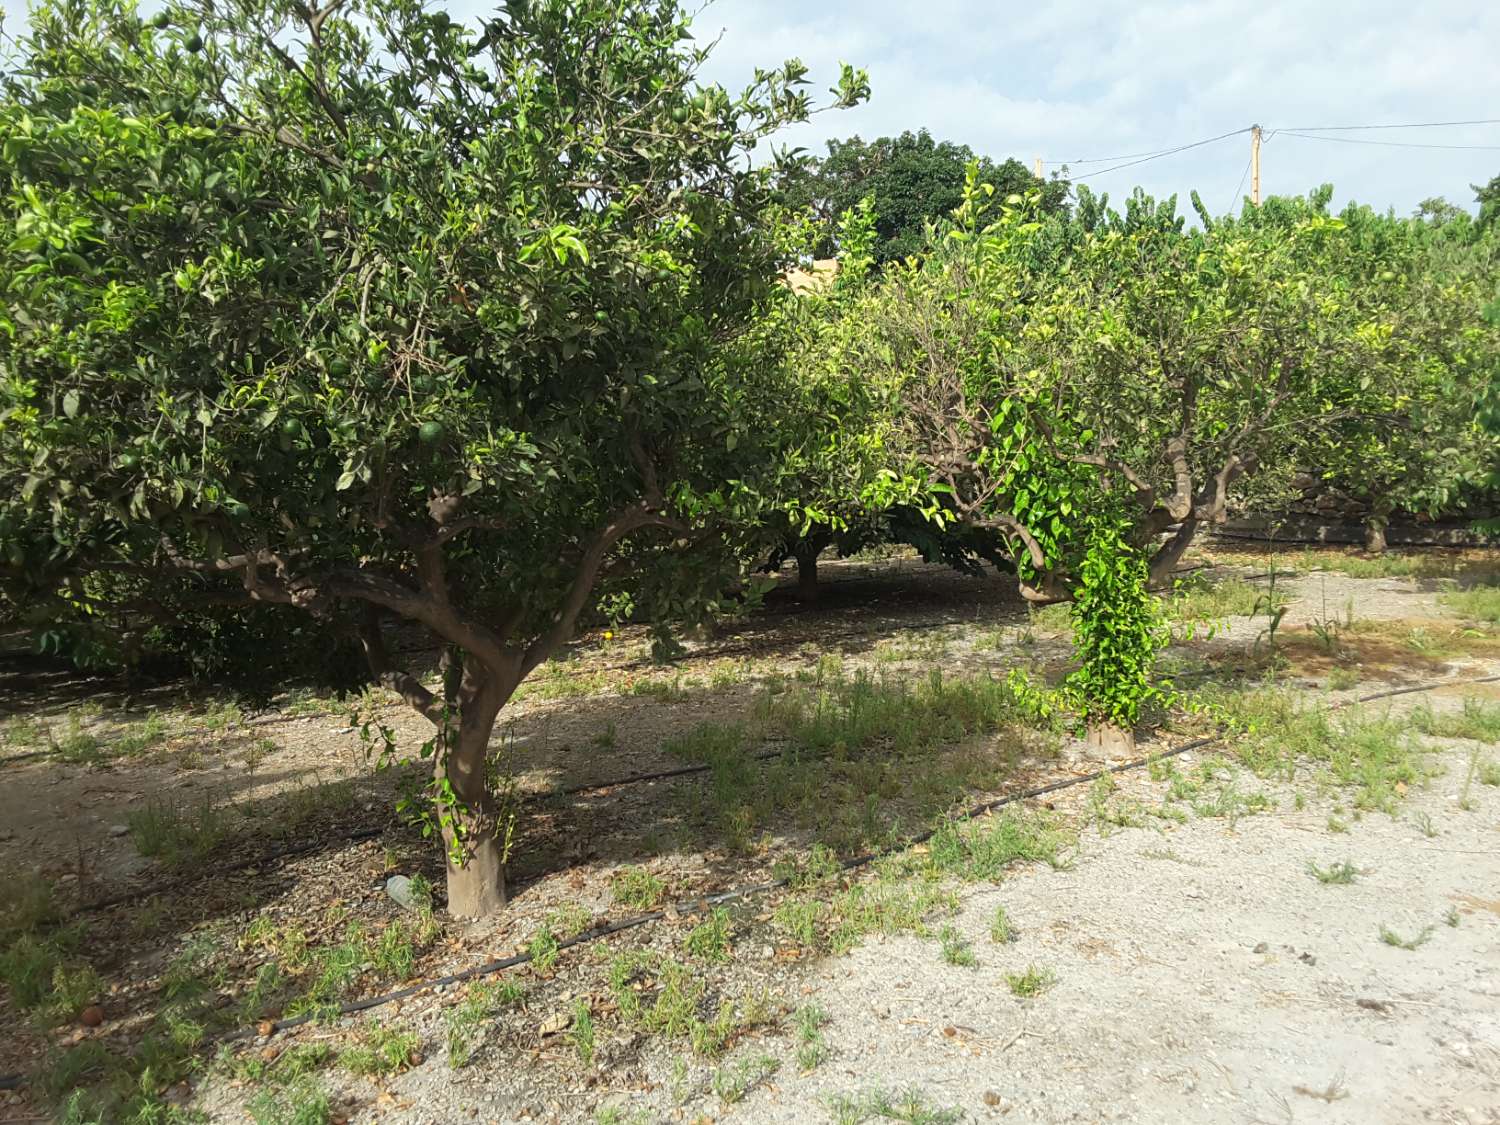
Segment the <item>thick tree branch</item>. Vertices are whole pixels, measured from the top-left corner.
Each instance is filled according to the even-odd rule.
[[[406,703],[436,726],[442,727],[446,721],[448,710],[446,703],[431,692],[414,676],[407,672],[393,667],[385,643],[380,611],[375,605],[367,603],[363,608],[358,632],[359,640],[372,675],[378,684],[398,693]]]
[[[680,522],[655,510],[648,502],[642,501],[621,511],[593,535],[577,564],[572,581],[552,625],[527,648],[520,664],[521,676],[525,676],[572,636],[578,619],[597,580],[609,551],[617,542],[634,531],[651,526],[687,531]]]

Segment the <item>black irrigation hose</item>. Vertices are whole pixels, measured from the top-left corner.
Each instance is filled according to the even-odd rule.
[[[169,880],[133,891],[128,891],[77,906],[72,911],[70,916],[93,913],[145,897],[149,897],[199,882],[207,878],[220,876],[281,861],[314,852],[328,841],[318,840],[309,843]],[[380,836],[385,828],[361,828],[340,835],[337,840],[355,842]]]
[[[1068,777],[1036,788],[979,803],[939,825],[900,843],[842,861],[841,870],[853,870],[928,841],[947,824],[969,820],[1011,805],[1098,780],[1102,777],[1134,770],[1221,741],[1217,735],[1197,738],[1157,754],[1150,754],[1082,775]],[[533,957],[529,952],[491,961],[387,993],[339,1005],[337,1015],[353,1014],[408,998],[435,987],[444,987],[528,963]],[[663,908],[581,931],[558,944],[559,950],[585,944],[665,918],[670,912]],[[676,903],[670,913],[681,914],[786,887],[788,879],[778,879]],[[1330,711],[1390,697],[1448,687],[1500,682],[1500,674],[1463,681],[1445,681],[1378,692],[1330,706]],[[316,1017],[311,1013],[272,1022],[272,1033],[301,1025]],[[241,1028],[225,1038],[235,1039],[258,1033],[256,1028]]]
[[[1198,738],[1158,754],[1147,755],[1083,775],[1065,778],[1039,787],[978,804],[944,823],[953,823],[985,815],[1007,805],[1025,801],[1175,757],[1220,740],[1215,736]],[[433,989],[489,975],[530,962],[534,956],[529,952],[491,961],[385,993],[342,1004],[334,1014],[351,1015],[405,999]],[[590,928],[558,943],[558,951],[586,944],[666,918],[670,912],[664,908]],[[788,879],[777,879],[673,904],[672,913],[681,914],[778,889],[788,885]],[[1338,710],[1354,704],[1448,687],[1500,682],[1500,674],[1463,681],[1446,681],[1382,691],[1330,706],[1329,710]],[[853,870],[930,840],[944,825],[940,825],[899,844],[851,858],[842,862],[841,870]],[[271,1022],[271,1034],[300,1026],[326,1013],[308,1013]],[[260,1034],[260,1025],[235,1029],[218,1038],[222,1041],[234,1041]],[[0,1076],[0,1089],[14,1089],[25,1083],[25,1074]]]
[[[610,781],[583,783],[530,796],[525,803],[535,803],[562,796],[572,796],[710,772],[713,767],[707,763],[631,775]],[[318,841],[182,877],[157,885],[146,893],[152,895],[190,885],[203,879],[298,857],[318,850],[326,841]],[[141,896],[141,891],[129,891],[78,906],[72,912],[73,916],[95,912],[129,902]],[[1444,684],[1432,684],[1395,689],[1336,704],[1334,709],[1356,702],[1362,702],[1436,689]],[[346,841],[358,841],[380,836],[385,828],[355,830],[337,838]],[[1181,680],[1223,674],[1223,669],[1201,669],[1169,675],[1165,678]],[[750,755],[750,761],[765,761],[786,755],[787,749],[777,749]],[[1462,682],[1469,685],[1500,680],[1500,675]],[[1097,774],[1086,780],[1096,780]]]

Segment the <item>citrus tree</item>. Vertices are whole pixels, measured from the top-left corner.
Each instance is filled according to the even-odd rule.
[[[523,679],[570,637],[601,581],[638,583],[664,610],[687,615],[710,607],[778,493],[775,411],[796,401],[773,385],[779,370],[737,361],[730,344],[756,316],[785,263],[766,213],[773,167],[750,170],[749,151],[813,109],[800,63],[759,71],[741,94],[696,80],[703,59],[674,0],[514,0],[474,28],[416,0],[335,0],[314,9],[292,0],[175,3],[146,21],[127,0],[50,0],[35,9],[0,99],[0,183],[0,557],[7,596],[33,613],[77,618],[180,599],[288,605],[360,642],[374,676],[432,722],[430,816],[445,845],[451,911],[479,917],[503,905],[509,832],[487,748],[497,715]],[[384,637],[393,620],[424,627],[447,654],[440,688],[395,664]],[[845,67],[831,101],[848,105],[865,95],[864,75]]]
[[[950,519],[1000,534],[1014,554],[1024,596],[1045,602],[1088,593],[1083,634],[1105,643],[1116,633],[1110,616],[1132,621],[1132,662],[1117,660],[1104,648],[1083,651],[1085,711],[1126,718],[1149,696],[1137,669],[1153,646],[1149,608],[1132,581],[1102,579],[1142,571],[1147,588],[1162,590],[1199,529],[1226,518],[1232,497],[1254,480],[1270,495],[1308,453],[1348,433],[1377,431],[1420,377],[1430,398],[1445,380],[1472,383],[1495,339],[1473,299],[1447,295],[1441,278],[1422,272],[1415,303],[1370,265],[1381,253],[1356,220],[1328,213],[1328,189],[1216,219],[1199,208],[1200,224],[1190,229],[1174,203],[1135,194],[1120,211],[1082,189],[1073,216],[1049,215],[1034,197],[997,197],[973,168],[962,205],[917,259],[888,265],[878,284],[849,314],[857,323],[837,359],[893,384],[904,447],[922,464]],[[1101,537],[1096,516],[1107,510],[1122,523]],[[1435,320],[1423,302],[1440,300],[1445,313]],[[1102,690],[1113,667],[1119,695]]]
[[[1462,210],[1440,222],[1401,218],[1352,205],[1339,214],[1347,230],[1327,263],[1343,298],[1360,307],[1365,320],[1391,336],[1390,375],[1368,372],[1329,389],[1330,424],[1309,427],[1299,459],[1335,487],[1367,504],[1366,548],[1377,553],[1385,548],[1385,527],[1397,511],[1435,517],[1461,510],[1478,501],[1483,479],[1498,454],[1494,436],[1481,424],[1479,406],[1500,368],[1500,340],[1482,315],[1500,274],[1500,238],[1479,228]]]

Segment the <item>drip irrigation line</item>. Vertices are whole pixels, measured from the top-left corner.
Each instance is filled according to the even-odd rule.
[[[317,851],[329,841],[319,840],[307,844],[183,876],[147,887],[123,892],[98,900],[79,905],[70,912],[69,917],[101,911],[144,897],[149,897],[213,878],[264,865],[279,864],[286,860]],[[336,837],[339,842],[355,842],[380,836],[386,830],[382,827],[356,829]]]
[[[931,840],[943,827],[988,814],[1000,808],[1143,767],[1223,740],[1218,736],[1204,736],[1156,754],[1150,754],[1082,775],[1067,777],[1045,785],[977,804],[936,827],[892,846],[853,857],[840,864],[841,871],[854,870]],[[697,913],[710,906],[748,898],[788,886],[785,877],[675,903],[671,909],[655,910],[586,929],[558,943],[557,950],[572,948],[676,915]],[[524,952],[411,984],[397,990],[341,1004],[332,1014],[340,1016],[357,1014],[439,988],[490,975],[531,962],[533,954]],[[1448,687],[1500,682],[1500,675],[1491,675],[1464,681],[1442,681],[1372,693],[1328,707],[1336,711],[1357,704]],[[299,1026],[329,1013],[311,1012],[271,1022],[270,1035]],[[224,1043],[259,1035],[262,1024],[235,1029],[216,1038]],[[0,1089],[16,1089],[25,1082],[25,1074],[0,1075]]]
[[[318,851],[330,841],[316,841],[311,843],[187,875],[151,887],[121,892],[103,899],[78,905],[70,913],[70,917],[93,913],[130,902],[141,897],[164,893],[197,883],[205,879],[234,873],[246,869],[276,864]],[[574,796],[711,772],[713,765],[700,763],[691,765],[635,774],[611,780],[582,783],[528,795],[522,804],[539,804],[560,797]],[[1229,674],[1245,670],[1199,669],[1175,673],[1164,673],[1163,678],[1179,681]],[[359,828],[335,838],[337,842],[356,842],[381,836],[387,828]],[[748,760],[755,763],[785,756],[792,748],[781,748],[749,755]],[[1400,694],[1431,689],[1431,687],[1402,688],[1392,694]],[[1296,572],[1276,572],[1287,577],[1294,577]],[[1251,575],[1248,581],[1270,575]]]
[[[931,840],[944,827],[983,816],[1004,807],[1133,770],[1222,741],[1221,735],[1200,737],[1155,754],[1149,754],[1081,775],[1072,776],[1020,792],[975,804],[956,816],[946,819],[936,827],[894,845],[849,858],[839,865],[843,871],[855,870]],[[700,912],[705,908],[787,887],[788,879],[782,878],[678,902],[671,908],[651,911],[585,930],[557,944],[559,950],[578,946],[666,918],[670,913],[678,915]],[[489,975],[530,962],[533,954],[526,952],[495,960],[389,992],[340,1005],[336,1014],[349,1015],[415,996],[428,990]],[[1376,692],[1330,706],[1328,710],[1340,710],[1356,704],[1446,687],[1500,682],[1500,675],[1492,675],[1455,683],[1444,681]],[[314,1012],[272,1022],[272,1034],[306,1023],[316,1016]],[[224,1038],[238,1039],[259,1033],[255,1027],[237,1029]]]

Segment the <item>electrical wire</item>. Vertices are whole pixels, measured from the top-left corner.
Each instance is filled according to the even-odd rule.
[[[1500,150],[1500,146],[1428,145],[1415,143],[1366,141],[1350,138],[1307,136],[1314,133],[1472,126],[1500,124],[1500,118],[1426,122],[1277,127],[1264,129],[1266,137],[1279,133],[1311,139],[1322,139],[1347,143],[1385,144],[1402,147]],[[1069,166],[1121,162],[1110,168],[1101,169],[1071,178],[1082,179],[1142,163],[1250,131],[1251,126],[1205,140],[1167,148],[1101,157],[1072,159],[1061,161],[1049,158],[1048,163]]]
[[[1382,141],[1359,138],[1324,136],[1282,129],[1273,131],[1272,135],[1293,137],[1303,139],[1336,143],[1417,149],[1459,150],[1476,151],[1500,151],[1500,145],[1464,145]]]
[[[1500,118],[1492,119],[1394,124],[1339,125],[1331,126],[1300,126],[1280,127],[1286,131],[1299,132],[1325,132],[1405,129],[1500,124]]]
[[[1242,192],[1245,181],[1249,174],[1253,160],[1253,156],[1248,158],[1245,167],[1228,209],[1232,212],[1235,206],[1242,198]]]
[[[1249,133],[1253,127],[1248,126],[1202,140],[1166,149],[1078,176],[1071,178],[1076,181],[1090,178],[1137,165],[1156,159],[1197,148],[1223,140],[1233,136]]]

